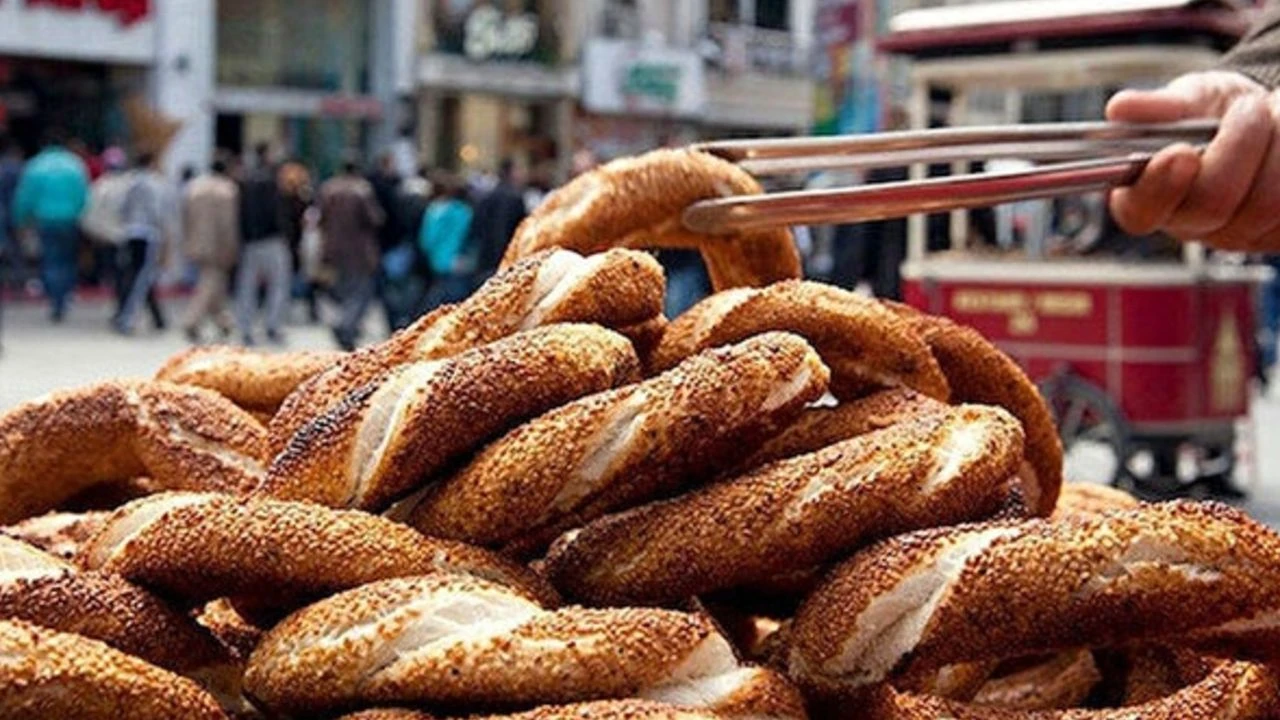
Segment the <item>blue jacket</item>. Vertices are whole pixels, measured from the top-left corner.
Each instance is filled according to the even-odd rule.
[[[85,208],[88,196],[89,182],[88,174],[81,160],[74,154],[59,146],[51,146],[42,151],[27,164],[22,173],[13,199],[12,216],[12,226],[18,226],[75,223]]]
[[[426,210],[419,239],[419,247],[426,256],[434,273],[441,274],[449,274],[456,271],[456,264],[469,234],[474,210],[466,203],[457,199],[444,199],[433,202]]]

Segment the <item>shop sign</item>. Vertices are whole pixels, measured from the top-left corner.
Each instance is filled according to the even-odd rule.
[[[633,41],[597,38],[589,41],[583,55],[583,105],[592,112],[688,117],[703,113],[706,95],[702,60],[696,53],[662,46],[647,46]]]
[[[436,7],[437,49],[444,52],[463,55],[469,59],[478,62],[501,60],[513,61],[542,59],[546,52],[541,43],[545,42],[538,15],[527,3],[453,2],[440,0]]]
[[[152,13],[151,0],[24,0],[25,6],[30,8],[39,7],[46,7],[64,11],[76,12],[83,11],[96,11],[113,17],[124,28],[148,18]]]

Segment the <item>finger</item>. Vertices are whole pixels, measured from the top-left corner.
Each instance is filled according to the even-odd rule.
[[[1112,192],[1110,203],[1113,215],[1118,224],[1132,235],[1146,235],[1164,226],[1190,190],[1199,170],[1200,160],[1198,152],[1188,144],[1175,144],[1156,153],[1137,182],[1130,186],[1118,188]]]
[[[1180,90],[1167,88],[1153,91],[1123,90],[1115,95],[1108,101],[1105,112],[1108,120],[1118,122],[1152,123],[1157,122],[1172,122],[1196,116],[1196,112],[1193,103],[1195,98]]]
[[[1226,225],[1244,201],[1265,158],[1275,127],[1265,96],[1248,95],[1234,102],[1222,120],[1217,134],[1201,157],[1200,168],[1190,191],[1166,223],[1170,233],[1184,239],[1205,237]]]
[[[1244,201],[1226,225],[1205,237],[1205,241],[1215,247],[1228,250],[1280,250],[1275,239],[1280,229],[1280,136],[1280,96],[1275,96],[1268,103],[1270,114],[1275,127],[1260,168]]]

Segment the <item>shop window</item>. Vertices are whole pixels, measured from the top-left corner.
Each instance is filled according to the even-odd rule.
[[[789,0],[710,0],[708,8],[708,19],[713,23],[733,23],[774,30],[787,30],[790,26],[789,18],[790,4]]]
[[[347,0],[308,0],[305,12],[299,12],[299,4],[291,0],[217,0],[217,80],[220,85],[257,87],[280,86],[337,93],[364,93],[369,91],[369,65],[372,4]]]

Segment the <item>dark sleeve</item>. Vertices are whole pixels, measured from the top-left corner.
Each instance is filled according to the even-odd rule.
[[[1241,42],[1224,57],[1222,63],[1222,68],[1239,72],[1255,80],[1270,89],[1280,87],[1280,2],[1271,2],[1258,21]]]

